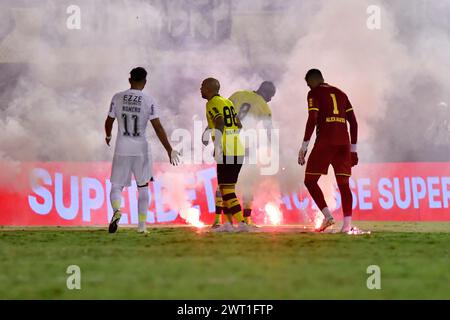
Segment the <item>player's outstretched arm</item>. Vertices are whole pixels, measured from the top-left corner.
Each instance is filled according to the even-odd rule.
[[[109,147],[112,136],[111,136],[113,125],[115,119],[111,117],[108,116],[105,121],[105,140],[107,145],[108,145]]]
[[[167,135],[161,123],[160,122],[159,118],[157,118],[150,121],[154,129],[156,134],[164,147],[169,157],[170,161],[172,165],[178,165],[180,162],[179,155],[178,151],[172,149],[172,148],[169,141],[168,140]]]

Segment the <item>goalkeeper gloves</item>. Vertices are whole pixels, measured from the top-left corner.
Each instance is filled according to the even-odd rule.
[[[356,144],[352,144],[351,147],[351,165],[352,167],[357,165],[359,161],[357,153],[357,149]]]
[[[303,142],[298,155],[298,163],[303,166],[304,165],[306,161],[305,159],[309,142],[310,141],[303,141]]]

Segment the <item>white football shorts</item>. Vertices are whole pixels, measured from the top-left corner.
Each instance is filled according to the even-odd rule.
[[[113,184],[125,187],[131,186],[131,182],[132,174],[134,175],[136,182],[138,186],[142,186],[148,183],[152,178],[152,165],[151,160],[149,155],[133,156],[115,155],[113,158],[112,168],[110,181],[112,185]]]

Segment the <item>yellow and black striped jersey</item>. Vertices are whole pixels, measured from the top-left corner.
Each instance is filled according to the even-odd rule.
[[[239,138],[239,128],[236,122],[237,114],[235,110],[234,105],[229,99],[216,95],[206,103],[206,117],[208,122],[208,126],[211,130],[215,128],[215,120],[221,116],[224,118],[224,130],[222,138],[222,146],[224,155],[231,156],[244,156],[244,149]],[[211,136],[214,140],[214,131]]]
[[[247,123],[246,118],[248,117],[253,118],[252,121],[266,120],[271,118],[272,114],[271,110],[268,104],[262,96],[253,91],[247,90],[241,90],[243,91],[238,91],[231,95],[229,99],[232,101],[236,108],[237,113],[239,114],[239,118],[243,124],[245,129]]]

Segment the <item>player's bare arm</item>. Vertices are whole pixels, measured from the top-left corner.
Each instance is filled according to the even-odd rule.
[[[244,103],[240,108],[237,116],[238,118],[243,120],[245,118],[249,111],[251,107],[252,106],[248,103]]]
[[[265,129],[269,145],[271,144],[271,131],[273,128],[272,117],[270,116],[268,116],[264,118],[262,122],[263,124],[264,129]]]
[[[223,134],[225,125],[224,121],[224,117],[222,115],[218,115],[214,120],[215,128],[218,132],[218,133]]]
[[[110,117],[108,116],[105,121],[105,140],[107,145],[110,146],[110,143],[112,136],[111,136],[113,125],[115,118]]]
[[[243,127],[239,117],[237,114],[235,117],[235,122],[238,128],[238,129],[242,129],[242,127]]]
[[[353,110],[350,110],[350,111],[346,113],[346,120],[348,121],[350,128],[351,151],[351,153],[352,167],[357,165],[359,160],[358,159],[357,150],[356,145],[357,147],[357,142],[358,126],[355,114]]]
[[[173,150],[168,140],[167,135],[159,119],[160,118],[156,118],[151,120],[150,121],[154,129],[156,134],[164,147],[169,157],[170,161],[172,165],[177,165],[180,163],[179,158],[179,153],[175,150]]]
[[[318,115],[318,111],[314,110],[310,110],[309,113],[308,118],[305,129],[305,133],[302,145],[299,152],[298,159],[298,163],[303,166],[306,162],[305,160],[308,146],[312,135],[317,124]]]
[[[222,147],[222,139],[217,137],[222,137],[224,130],[225,125],[223,116],[219,115],[214,119],[215,133],[214,145],[215,147],[215,153],[218,157],[223,152]]]

